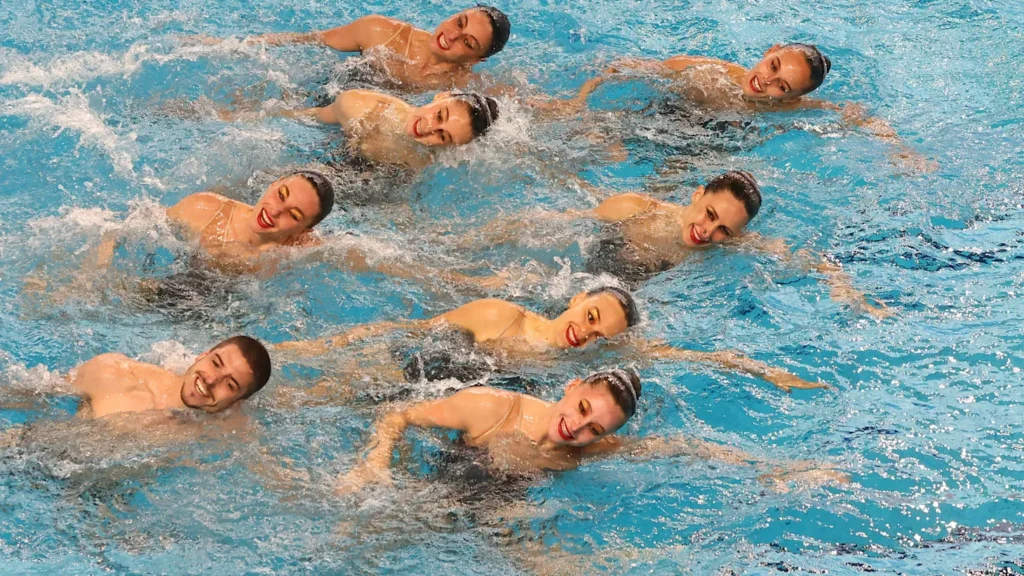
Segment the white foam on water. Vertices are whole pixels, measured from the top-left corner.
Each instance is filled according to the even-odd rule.
[[[106,233],[115,233],[122,237],[136,242],[147,241],[158,244],[172,250],[179,250],[186,247],[185,242],[179,240],[166,213],[166,209],[155,200],[147,197],[130,201],[127,215],[122,215],[110,210],[99,208],[62,207],[58,216],[48,216],[32,220],[28,224],[33,233],[29,241],[29,245],[58,245],[67,247],[81,245],[79,252],[98,242]]]
[[[183,373],[192,366],[198,356],[179,342],[173,341],[161,341],[152,344],[150,350],[140,355],[138,359],[143,362],[154,364],[175,373]]]
[[[23,394],[30,393],[42,396],[51,396],[55,394],[71,394],[70,384],[63,375],[42,365],[31,367],[18,363],[12,363],[6,367],[0,380],[0,388],[5,396],[13,392]]]
[[[133,165],[134,144],[116,134],[113,129],[106,125],[100,115],[91,109],[88,99],[81,92],[73,91],[59,98],[57,102],[45,97],[33,94],[16,100],[0,103],[0,113],[7,115],[24,116],[43,124],[57,129],[54,137],[68,130],[79,133],[81,144],[96,147],[105,153],[118,173],[129,176],[134,174]]]

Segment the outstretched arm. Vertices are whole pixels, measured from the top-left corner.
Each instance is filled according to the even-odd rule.
[[[347,473],[339,477],[334,491],[339,494],[354,492],[373,482],[389,484],[391,480],[390,464],[395,446],[409,426],[444,428],[469,433],[482,422],[486,425],[493,423],[492,413],[507,406],[507,398],[485,389],[466,389],[440,400],[417,403],[405,409],[391,412],[379,419],[376,424],[376,431],[369,444],[370,450],[364,460]]]
[[[312,356],[324,354],[331,349],[343,347],[364,339],[392,332],[426,328],[431,324],[432,320],[405,320],[396,322],[382,322],[365,324],[357,326],[339,334],[313,340],[286,341],[272,345],[273,349],[280,351],[287,351],[299,356]]]
[[[883,319],[894,315],[894,311],[883,304],[875,305],[870,303],[864,293],[853,286],[852,280],[839,264],[834,263],[806,249],[792,251],[784,240],[768,238],[756,233],[748,233],[739,238],[739,243],[775,257],[787,264],[796,265],[805,270],[813,270],[822,274],[826,282],[831,288],[830,295],[833,300],[848,305],[857,310],[861,310],[878,319]]]
[[[654,358],[689,362],[708,363],[727,370],[746,373],[771,383],[780,389],[788,393],[793,389],[813,389],[830,388],[827,384],[820,382],[812,382],[806,381],[782,369],[773,367],[748,357],[737,351],[729,350],[710,352],[700,352],[676,348],[663,343],[641,343],[642,353]]]

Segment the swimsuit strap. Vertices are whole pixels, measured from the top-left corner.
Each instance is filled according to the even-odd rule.
[[[510,416],[518,410],[518,416],[516,420],[516,427],[519,428],[521,422],[522,414],[521,405],[522,407],[522,396],[515,393],[514,398],[507,411],[500,420],[497,421],[493,426],[483,433],[470,440],[475,442],[479,442],[485,439],[502,428],[504,424],[510,420]]]
[[[517,307],[517,311],[518,313],[509,323],[493,340],[498,340],[503,338],[508,331],[515,323],[521,319],[526,317],[525,309],[521,307]]]
[[[225,205],[230,204],[232,208],[228,214],[224,230],[220,233],[220,241],[222,244],[226,243],[226,237],[227,233],[230,228],[230,224],[236,207],[235,203],[226,199],[221,204],[210,219],[200,228],[200,234],[202,234],[218,217],[222,215]]]
[[[383,46],[387,47],[394,40],[407,28],[412,28],[411,24],[403,23],[398,29],[383,45]],[[410,32],[406,45],[405,50],[403,54],[407,59],[410,48],[413,34]]]

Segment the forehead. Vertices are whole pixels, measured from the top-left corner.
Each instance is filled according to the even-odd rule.
[[[238,383],[244,385],[250,383],[254,375],[250,366],[239,348],[233,344],[218,347],[211,350],[206,359],[212,362],[214,358],[219,357],[228,373],[232,375]]]
[[[619,428],[625,422],[626,417],[622,409],[616,404],[606,384],[602,383],[596,383],[592,385],[585,385],[577,387],[578,395],[578,400],[586,399],[590,404],[592,412],[591,417],[593,422],[600,424],[607,432],[611,432]]]
[[[291,176],[282,180],[272,187],[272,191],[275,191],[283,185],[287,186],[290,192],[288,200],[286,201],[287,205],[296,207],[303,211],[308,216],[315,215],[319,210],[319,200],[315,189],[311,183],[305,178],[300,176]]]
[[[727,190],[721,190],[704,194],[700,202],[703,208],[712,208],[721,220],[727,225],[735,230],[745,226],[749,219],[743,203]]]
[[[476,38],[482,49],[487,49],[490,45],[493,35],[493,31],[491,21],[488,15],[481,10],[475,9],[471,9],[461,13],[467,15],[467,23],[466,32]]]
[[[589,296],[582,301],[581,305],[587,307],[597,307],[601,316],[601,323],[607,326],[612,325],[621,325],[621,329],[624,330],[626,326],[626,321],[625,312],[619,300],[611,294],[606,292],[601,293]]]
[[[435,103],[435,110],[446,107],[448,110],[448,118],[445,127],[456,141],[468,141],[473,137],[471,121],[470,106],[465,101],[457,98],[445,98]]]
[[[811,71],[805,55],[803,51],[795,48],[779,49],[767,57],[778,57],[780,62],[780,75],[783,75],[792,82],[801,81],[805,81],[809,82]]]

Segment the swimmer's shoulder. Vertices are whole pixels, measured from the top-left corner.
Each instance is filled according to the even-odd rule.
[[[511,322],[525,314],[525,309],[519,305],[495,298],[489,298],[472,301],[437,318],[460,326],[472,332],[477,342],[489,340],[497,336],[499,332],[503,332]]]
[[[89,393],[95,390],[109,380],[116,378],[131,371],[131,366],[138,363],[121,353],[105,353],[97,356],[81,364],[73,371],[71,381],[72,387],[80,392]]]
[[[465,431],[469,439],[475,439],[493,428],[502,421],[507,414],[519,395],[513,392],[482,386],[474,386],[459,391],[449,399],[459,404],[460,409],[466,410],[470,415]]]
[[[664,60],[663,65],[671,70],[680,71],[697,66],[714,66],[722,69],[726,71],[731,71],[736,68],[743,69],[737,64],[720,59],[702,56],[684,55],[678,55]]]
[[[405,102],[392,96],[376,91],[361,89],[352,89],[340,92],[336,97],[332,105],[339,121],[344,122],[365,117],[375,110],[399,106],[408,106]]]
[[[611,221],[625,219],[634,216],[658,205],[658,201],[649,196],[631,192],[616,195],[606,199],[594,209],[594,213],[599,219]]]
[[[183,223],[200,223],[207,222],[212,218],[226,205],[234,201],[214,192],[199,192],[187,196],[167,210],[168,217],[175,221]]]

